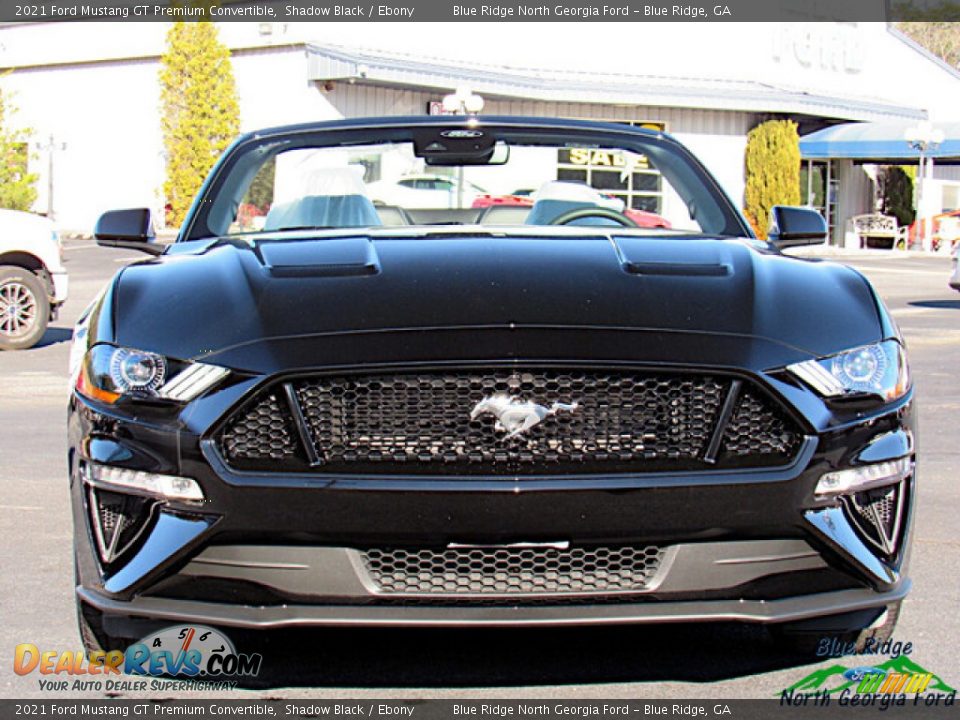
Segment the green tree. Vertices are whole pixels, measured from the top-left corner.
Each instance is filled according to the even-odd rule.
[[[210,169],[239,131],[239,105],[229,50],[219,41],[218,33],[212,22],[175,22],[167,34],[167,48],[161,59],[160,72],[163,138],[166,154],[166,177],[163,189],[168,209],[167,224],[179,226]]]
[[[748,134],[745,155],[745,177],[746,181],[744,198],[745,214],[759,237],[766,239],[771,209],[776,205],[798,205],[800,201],[799,181],[800,177],[800,161],[799,138],[796,123],[788,120],[770,120],[755,127]]]
[[[271,157],[261,166],[251,183],[246,193],[245,202],[252,204],[259,210],[265,212],[270,209],[274,197],[276,165],[276,157]]]
[[[906,17],[914,17],[918,20],[927,21],[898,22],[894,24],[896,28],[953,67],[960,67],[960,22],[938,22],[939,17],[957,17],[958,4],[944,3],[936,7],[899,6],[898,15]]]
[[[914,188],[913,181],[908,173],[902,168],[898,166],[886,166],[881,170],[879,178],[881,210],[884,214],[896,217],[899,225],[903,226],[911,224],[915,220],[914,201]]]
[[[37,174],[29,172],[29,141],[32,131],[25,128],[17,128],[12,125],[12,118],[17,114],[17,109],[12,103],[9,94],[0,89],[0,207],[26,211],[30,210],[37,197],[36,183],[38,178]]]

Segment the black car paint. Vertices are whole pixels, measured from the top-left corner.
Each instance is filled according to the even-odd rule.
[[[628,233],[565,229],[554,234],[456,228],[443,230],[358,232],[344,243],[307,233],[181,241],[157,258],[130,265],[118,274],[91,315],[91,340],[224,365],[235,371],[233,379],[184,408],[128,399],[113,408],[73,394],[69,426],[78,569],[82,584],[112,598],[131,599],[176,570],[201,546],[229,541],[321,544],[499,542],[523,540],[655,541],[804,537],[861,585],[883,591],[901,586],[907,541],[895,557],[881,564],[865,548],[858,558],[804,517],[831,510],[812,496],[816,479],[829,469],[899,457],[913,449],[913,391],[891,405],[832,406],[781,371],[787,364],[898,336],[895,324],[865,278],[847,267],[825,261],[790,258],[751,238],[647,238]],[[207,441],[223,417],[270,377],[351,368],[474,365],[592,365],[700,369],[744,374],[784,402],[807,433],[807,444],[794,467],[722,475],[650,475],[568,478],[240,477],[221,465]],[[168,557],[145,545],[125,567],[102,569],[93,550],[76,468],[81,459],[197,478],[207,497],[205,505],[169,502],[155,530],[157,544],[174,543]]]
[[[642,343],[626,343],[616,351],[624,361],[695,361],[763,370],[881,340],[884,333],[873,292],[858,274],[839,264],[794,259],[732,240],[622,237],[583,233],[566,237],[513,237],[475,232],[426,234],[421,237],[392,237],[383,229],[352,240],[376,258],[373,271],[348,274],[337,272],[339,246],[326,257],[326,240],[284,237],[205,243],[194,255],[185,247],[154,260],[126,267],[116,286],[117,325],[113,336],[99,340],[260,373],[330,364],[366,363],[374,360],[366,348],[326,354],[322,346],[332,337],[369,337],[376,334],[437,331],[425,360],[438,361],[504,352],[486,343],[444,345],[444,329],[502,329],[563,328],[643,334]],[[689,358],[675,347],[674,337],[707,335],[736,339],[738,347],[753,351],[762,344],[761,357],[735,356],[696,341]],[[297,274],[277,273],[265,258],[279,244],[308,258]],[[306,357],[282,348],[293,337]],[[722,274],[695,274],[700,267],[718,267]],[[573,357],[584,357],[581,349],[569,349]],[[823,313],[817,310],[828,307],[843,311]],[[507,356],[528,351],[515,347]]]

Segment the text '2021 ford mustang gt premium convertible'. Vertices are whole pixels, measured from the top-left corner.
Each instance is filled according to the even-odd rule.
[[[915,489],[912,390],[900,332],[867,279],[844,265],[785,256],[779,248],[824,241],[825,222],[810,209],[775,207],[769,242],[759,240],[710,175],[684,147],[665,134],[618,125],[542,119],[442,117],[341,121],[272,129],[240,137],[213,169],[173,245],[156,245],[147,209],[104,214],[95,232],[101,245],[142,249],[154,256],[121,269],[84,315],[75,333],[69,452],[80,622],[87,647],[106,649],[142,635],[144,623],[201,622],[220,627],[586,624],[731,620],[767,624],[784,638],[829,633],[859,640],[889,635],[910,582],[905,574]],[[531,204],[472,207],[469,196],[429,209],[376,204],[366,186],[426,172],[503,195],[518,187],[535,187]],[[655,213],[670,227],[639,228],[625,210]]]

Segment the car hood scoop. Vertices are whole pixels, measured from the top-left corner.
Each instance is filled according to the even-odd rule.
[[[631,274],[645,276],[723,277],[733,274],[733,259],[728,248],[715,242],[707,242],[691,240],[666,243],[659,239],[619,237],[614,240],[624,270]]]
[[[375,246],[369,237],[360,236],[354,237],[299,241],[295,243],[268,240],[256,242],[256,249],[261,262],[272,277],[332,277],[375,274],[379,272],[380,265]]]

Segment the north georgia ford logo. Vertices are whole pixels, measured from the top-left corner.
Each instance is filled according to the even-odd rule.
[[[257,676],[262,662],[261,654],[238,654],[231,640],[216,629],[200,625],[184,625],[167,628],[144,638],[127,649],[124,658],[124,673],[132,675],[205,677],[221,675]]]

